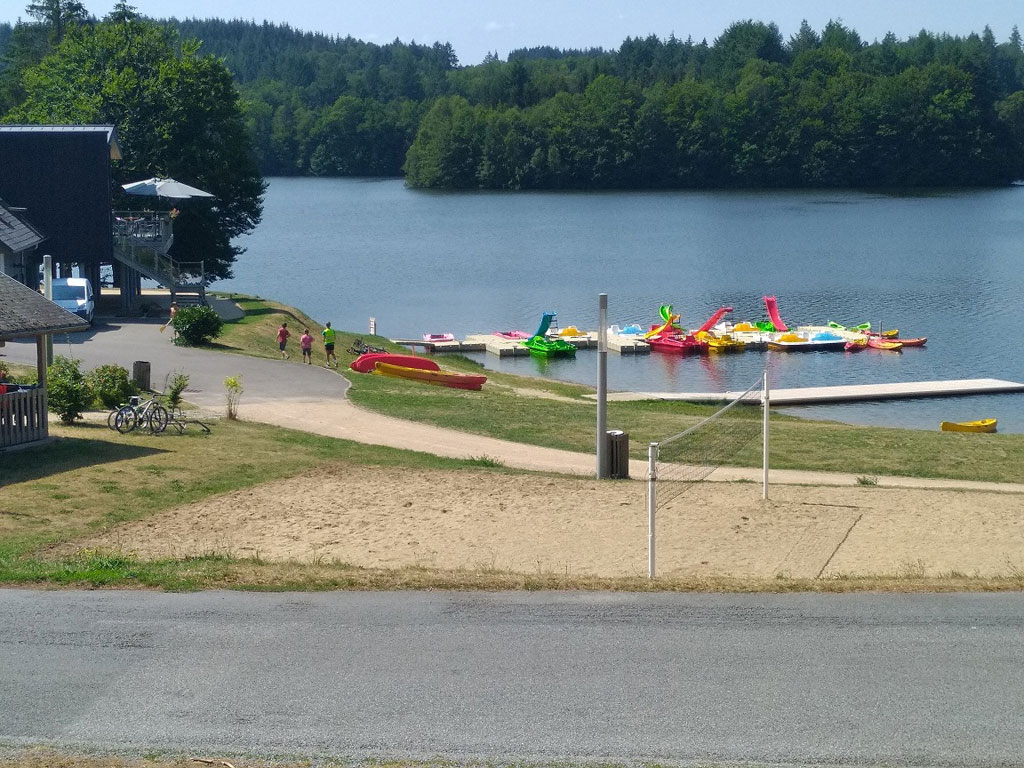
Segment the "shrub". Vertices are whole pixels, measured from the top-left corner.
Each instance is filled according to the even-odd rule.
[[[175,344],[185,346],[199,346],[220,335],[223,325],[223,321],[212,308],[204,306],[187,306],[179,308],[172,321],[173,326],[176,332]]]
[[[0,381],[8,381],[9,373],[9,368],[4,361],[0,361]]]
[[[182,399],[182,394],[189,384],[189,375],[180,372],[176,372],[169,375],[168,381],[165,385],[164,395],[167,406],[172,407],[176,407],[180,406]]]
[[[93,396],[85,377],[80,370],[80,361],[58,356],[47,370],[48,406],[50,411],[56,413],[63,422],[69,424],[82,417],[82,411],[86,410],[93,400]]]
[[[86,375],[86,381],[94,395],[106,409],[113,409],[127,402],[129,397],[137,393],[137,387],[129,377],[129,373],[124,367],[114,364],[98,366]]]
[[[224,381],[227,397],[227,418],[234,421],[237,417],[237,413],[239,401],[244,389],[241,379],[241,374],[227,377]]]

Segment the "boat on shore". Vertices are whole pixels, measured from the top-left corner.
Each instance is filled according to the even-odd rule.
[[[950,422],[944,421],[940,423],[940,431],[984,433],[995,433],[997,430],[997,419],[981,419],[981,420],[962,422]]]
[[[440,369],[438,363],[432,359],[411,355],[395,353],[366,353],[354,359],[350,365],[350,369],[363,373],[369,373],[373,371],[377,363],[380,362],[412,368],[436,371]]]
[[[453,333],[446,332],[444,333],[426,333],[421,336],[425,342],[447,342],[454,341],[455,337]]]
[[[485,375],[470,374],[444,370],[429,370],[378,362],[373,369],[374,374],[407,379],[436,385],[469,390],[480,390],[487,379]]]

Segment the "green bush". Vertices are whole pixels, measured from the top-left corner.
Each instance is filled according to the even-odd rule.
[[[180,406],[182,399],[182,394],[189,384],[189,376],[181,372],[176,372],[169,375],[165,385],[164,396],[166,403],[169,407],[176,407]]]
[[[187,306],[179,308],[172,321],[176,333],[175,344],[183,346],[199,346],[220,335],[223,322],[214,310],[205,306]]]
[[[9,368],[4,361],[0,361],[0,381],[9,381]]]
[[[93,396],[85,377],[80,370],[80,361],[57,356],[47,370],[48,406],[50,411],[56,413],[64,423],[72,423],[82,416],[82,411],[86,410],[93,400]]]
[[[128,372],[124,367],[113,364],[100,366],[90,371],[86,376],[86,381],[95,396],[105,409],[113,409],[127,402],[129,397],[137,393],[137,388],[130,378]]]

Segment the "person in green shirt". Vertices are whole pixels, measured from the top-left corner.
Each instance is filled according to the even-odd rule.
[[[326,363],[325,367],[331,367],[331,360],[334,359],[334,367],[337,368],[337,359],[335,355],[335,349],[336,333],[332,328],[330,322],[326,322],[322,335],[325,347],[326,357]]]

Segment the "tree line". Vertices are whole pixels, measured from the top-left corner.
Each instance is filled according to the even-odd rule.
[[[182,40],[201,39],[203,52],[222,58],[239,89],[245,122],[260,169],[267,175],[402,175],[414,187],[491,189],[977,185],[1001,184],[1024,176],[1024,50],[1016,27],[1007,41],[999,44],[990,29],[963,37],[922,33],[902,41],[892,35],[868,44],[852,29],[835,20],[819,32],[805,24],[786,40],[775,25],[750,20],[734,23],[712,42],[667,37],[627,38],[617,50],[562,50],[546,46],[512,51],[503,61],[496,52],[477,65],[461,66],[450,44],[391,43],[380,45],[250,21],[170,20],[159,22],[176,29]]]

